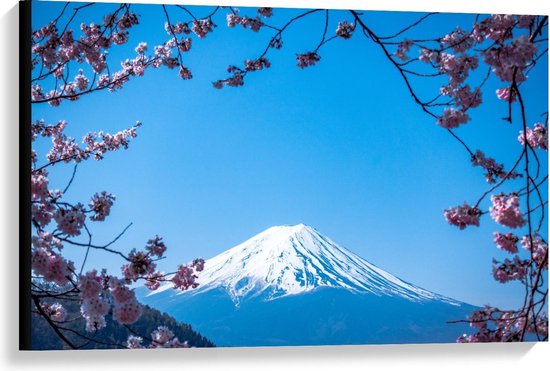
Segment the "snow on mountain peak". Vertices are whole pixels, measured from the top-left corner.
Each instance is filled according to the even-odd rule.
[[[240,244],[206,261],[204,270],[198,279],[199,287],[191,292],[198,293],[218,288],[225,289],[237,305],[243,298],[265,294],[268,300],[307,292],[320,287],[331,287],[340,288],[359,293],[368,293],[379,295],[400,296],[413,301],[438,300],[453,304],[458,302],[408,283],[373,265],[360,257],[340,246],[311,227],[304,224],[296,224],[271,227]],[[170,289],[170,284],[160,288],[157,292]]]

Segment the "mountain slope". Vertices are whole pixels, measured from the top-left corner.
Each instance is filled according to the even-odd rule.
[[[136,323],[129,327],[137,334],[147,337],[160,326],[167,326],[182,342],[187,341],[191,347],[214,347],[214,344],[189,325],[176,321],[173,317],[145,305],[142,314]],[[75,344],[85,344],[82,349],[115,349],[124,348],[127,338],[131,334],[127,328],[113,320],[110,314],[106,318],[106,327],[94,333],[89,333],[84,330],[85,324],[83,318],[62,325],[68,328],[95,340],[90,342],[70,331],[65,331],[64,335]],[[43,317],[32,315],[31,337],[33,350],[51,350],[70,349],[53,330]],[[58,300],[70,313],[78,313],[80,307],[78,302]],[[146,338],[144,344],[149,343]]]
[[[407,283],[377,267],[325,237],[311,227],[303,224],[291,226],[280,226],[272,227],[244,242],[206,261],[205,268],[198,281],[200,285],[195,294],[221,287],[225,288],[236,303],[247,296],[265,293],[270,299],[307,292],[320,287],[337,287],[356,292],[371,293],[377,295],[401,296],[415,301],[430,300],[439,300],[454,304],[458,302]],[[167,284],[157,292],[171,289],[171,285]]]
[[[334,242],[306,224],[272,227],[244,242],[206,261],[205,268],[199,279],[200,287],[188,292],[176,292],[168,284],[152,294],[143,294],[142,301],[169,313],[178,319],[188,322],[219,345],[239,346],[270,345],[355,344],[368,343],[439,342],[452,341],[467,328],[462,325],[449,326],[445,321],[465,318],[473,307],[406,282],[370,263]]]

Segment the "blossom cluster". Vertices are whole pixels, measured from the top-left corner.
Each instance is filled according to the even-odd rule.
[[[180,265],[176,273],[171,280],[175,288],[185,290],[192,288],[196,288],[199,284],[195,281],[198,277],[196,273],[202,271],[204,268],[204,260],[200,258],[194,260],[191,264],[187,265]]]
[[[142,307],[137,300],[134,291],[125,286],[124,282],[112,276],[109,280],[109,284],[111,295],[114,301],[112,311],[114,320],[121,324],[131,324],[137,321],[141,315],[142,311]]]
[[[66,320],[67,316],[67,311],[60,303],[56,302],[51,304],[47,303],[42,303],[41,305],[41,309],[44,314],[49,317],[52,321],[57,322],[63,322]]]
[[[191,30],[198,36],[196,37],[202,38],[206,37],[206,35],[212,32],[213,32],[213,28],[216,27],[216,26],[211,19],[197,19],[192,22],[192,25]]]
[[[500,263],[493,259],[493,275],[496,280],[502,283],[505,283],[512,280],[522,280],[526,276],[530,262],[529,260],[521,260],[518,256],[514,256],[513,260],[506,259]]]
[[[269,68],[271,65],[268,59],[264,57],[261,57],[255,60],[246,60],[245,63],[245,70],[248,71],[256,71],[261,70],[265,68]]]
[[[84,226],[86,217],[85,214],[85,210],[82,204],[79,203],[73,206],[65,207],[59,206],[55,212],[54,211],[53,217],[57,224],[57,228],[64,234],[68,236],[77,236],[81,234],[81,230]]]
[[[496,90],[496,94],[498,98],[505,101],[509,103],[515,102],[516,100],[516,94],[514,90],[513,91],[511,87],[503,87],[505,88],[500,88]]]
[[[538,148],[548,150],[548,136],[547,127],[540,123],[536,123],[533,129],[527,128],[526,132],[521,131],[518,137],[518,141],[523,145],[525,145],[525,138],[528,144],[533,148]]]
[[[149,253],[151,255],[155,256],[159,258],[163,257],[163,255],[167,248],[164,242],[163,243],[163,238],[157,235],[153,238],[148,240],[146,245],[145,248]]]
[[[234,9],[232,12],[227,14],[226,19],[228,27],[235,27],[236,25],[240,25],[246,29],[248,28],[253,31],[258,32],[264,25],[259,15],[253,18],[246,16],[242,17],[238,15],[238,10]],[[272,14],[268,11],[261,11],[265,14]],[[265,17],[260,11],[261,7],[257,12]],[[262,8],[265,9],[272,9],[270,8]]]
[[[493,158],[487,157],[485,155],[481,150],[477,150],[471,159],[473,165],[482,167],[486,171],[485,178],[488,183],[495,183],[497,178],[506,179],[514,179],[522,176],[523,175],[515,171],[507,172],[504,170],[504,166],[502,164],[498,164]]]
[[[349,21],[343,20],[338,23],[336,31],[336,35],[342,38],[347,39],[351,38],[352,34],[355,29],[355,24],[351,24],[347,22]]]
[[[104,277],[98,275],[96,269],[88,272],[84,275],[80,276],[78,284],[78,288],[81,301],[81,313],[86,322],[86,330],[90,332],[96,331],[106,326],[105,316],[108,314],[110,307],[110,302],[103,296],[104,286]]]
[[[399,43],[396,51],[393,55],[403,61],[407,61],[409,58],[407,54],[410,50],[411,46],[412,48],[413,42],[410,40],[406,39]]]
[[[498,44],[491,48],[483,52],[484,62],[492,68],[493,73],[503,81],[512,83],[513,82],[519,83],[526,80],[525,70],[531,63],[538,49],[529,39],[528,35],[522,35],[509,44]]]
[[[73,138],[67,136],[60,130],[51,133],[52,147],[45,158],[52,164],[63,161],[67,163],[72,161],[79,162],[88,159],[92,154],[96,160],[102,159],[105,153],[109,151],[115,151],[121,148],[127,149],[131,138],[137,137],[137,128],[141,127],[141,122],[138,121],[135,125],[130,128],[112,134],[101,132],[89,132],[82,138],[82,143],[86,145],[84,148],[80,147]],[[65,127],[66,123],[64,123],[63,128]]]
[[[468,84],[461,86],[457,87],[453,87],[449,85],[442,86],[440,90],[442,96],[447,96],[451,97],[454,101],[455,106],[459,107],[462,112],[464,112],[468,109],[478,107],[482,102],[482,96],[481,91],[478,87],[472,91],[469,85]]]
[[[509,252],[510,253],[517,253],[518,249],[517,245],[519,238],[512,233],[502,233],[494,232],[493,237],[494,235],[494,241],[498,248]]]
[[[267,18],[271,17],[273,14],[273,8],[267,7],[261,7],[257,9],[258,14],[259,14],[264,17]]]
[[[486,306],[484,309],[473,312],[469,319],[471,327],[478,329],[476,333],[469,335],[461,335],[456,341],[460,343],[489,342],[503,342],[516,341],[520,340],[523,332],[544,336],[548,335],[548,317],[543,313],[534,318],[532,314],[521,311],[502,311],[497,308]]]
[[[68,75],[70,62],[82,63],[86,62],[91,68],[94,73],[98,74],[107,69],[107,61],[108,49],[115,45],[120,45],[128,42],[128,29],[140,23],[137,15],[131,11],[121,12],[122,6],[116,13],[106,16],[102,24],[93,23],[87,24],[83,22],[80,26],[81,35],[77,39],[72,29],[66,29],[60,34],[56,26],[53,22],[35,31],[32,36],[32,42],[33,66],[41,64],[43,70],[38,79],[43,79],[50,75],[57,80],[64,81],[59,86],[60,90],[54,89],[47,93],[43,92],[41,85],[35,84],[32,88],[32,100],[48,102],[51,106],[58,106],[63,98],[74,100],[78,99],[81,94],[89,88],[89,80],[80,69],[77,76],[71,82]]]
[[[547,242],[543,240],[540,236],[536,235],[531,236],[527,235],[521,239],[521,244],[523,248],[531,253],[531,257],[537,266],[544,269],[548,269],[548,246]]]
[[[263,56],[253,60],[249,59],[245,60],[243,68],[237,66],[231,65],[227,67],[227,72],[232,74],[230,77],[223,80],[218,80],[213,82],[213,86],[218,89],[220,89],[225,85],[232,87],[236,87],[244,85],[244,76],[248,73],[262,70],[271,66],[270,62],[267,58]]]
[[[297,63],[298,67],[303,68],[301,69],[311,66],[315,65],[321,58],[317,53],[316,51],[312,52],[307,52],[302,54],[298,54],[296,55]]]
[[[89,204],[91,211],[95,214],[90,217],[91,220],[96,221],[104,221],[106,217],[110,214],[110,210],[113,205],[114,201],[116,200],[116,196],[105,191],[100,192],[102,193],[96,193],[92,198]]]
[[[244,86],[244,73],[241,71],[235,71],[232,76],[224,80],[218,80],[212,83],[214,88],[219,89],[220,89],[225,85],[232,87]]]
[[[74,271],[74,263],[63,258],[60,254],[55,252],[50,247],[36,247],[32,250],[31,257],[31,267],[35,274],[43,277],[43,279],[49,282],[52,282],[62,287],[68,284],[73,271]]]
[[[446,35],[441,38],[441,43],[444,48],[451,48],[454,53],[463,53],[470,49],[474,45],[474,40],[470,34],[459,27],[457,27],[454,31]]]
[[[461,110],[458,110],[454,108],[446,108],[443,113],[444,114],[437,119],[437,124],[444,128],[449,129],[457,128],[459,126],[468,122],[470,118],[468,114]]]
[[[32,246],[36,248],[40,248],[62,250],[63,246],[60,240],[55,236],[51,233],[43,230],[38,230],[36,235],[31,237]]]
[[[466,228],[468,225],[479,226],[479,220],[481,215],[481,211],[476,207],[470,207],[466,202],[461,206],[453,207],[449,209],[444,210],[444,216],[448,223],[452,225],[458,226],[461,230]]]
[[[190,347],[187,342],[180,342],[173,332],[165,326],[160,326],[151,333],[151,340],[148,348],[188,348]],[[138,336],[130,335],[127,340],[126,344],[128,349],[142,349],[146,347],[141,343],[143,343],[143,338]]]
[[[526,80],[525,70],[532,64],[538,49],[528,35],[523,34],[515,38],[513,33],[514,27],[528,28],[533,24],[534,16],[493,15],[481,21],[475,23],[470,33],[458,27],[450,33],[440,38],[440,48],[429,48],[422,45],[419,50],[419,60],[426,63],[431,63],[441,74],[449,76],[449,84],[441,88],[441,95],[451,97],[457,109],[450,112],[447,108],[438,120],[438,124],[448,129],[467,122],[469,118],[465,113],[468,109],[477,107],[482,102],[479,89],[471,90],[468,85],[463,85],[473,69],[478,69],[479,59],[475,54],[468,54],[470,50],[477,52],[492,71],[500,80],[510,83],[520,83]],[[516,97],[512,86],[496,89],[497,98],[509,102],[515,101]],[[412,44],[409,40],[405,39],[398,47],[394,55],[405,61],[409,59],[406,54]],[[483,44],[486,40],[490,40],[491,44],[478,50],[474,49],[475,45]]]
[[[133,249],[128,256],[129,263],[122,266],[122,272],[127,282],[131,282],[137,280],[143,276],[155,273],[156,265],[151,258],[149,253],[144,252]]]
[[[490,208],[491,217],[499,224],[512,228],[518,228],[525,225],[526,221],[519,209],[519,199],[518,195],[514,193],[506,194],[501,193],[501,194],[491,196],[492,205]]]

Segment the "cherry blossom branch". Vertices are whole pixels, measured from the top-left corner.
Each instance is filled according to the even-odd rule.
[[[77,349],[77,346],[76,346],[68,339],[65,336],[50,318],[44,311],[41,306],[40,304],[40,300],[37,296],[31,295],[31,297],[34,303],[37,310],[50,326],[61,340],[63,340],[69,347],[73,349]]]

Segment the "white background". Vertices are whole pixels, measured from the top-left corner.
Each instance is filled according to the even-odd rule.
[[[18,168],[18,128],[20,124],[18,114],[18,9],[17,0],[0,0],[0,102],[1,106],[0,137],[0,268],[1,279],[0,300],[0,364],[3,369],[38,369],[45,370],[78,368],[84,370],[122,368],[167,368],[171,366],[192,369],[216,370],[273,369],[381,369],[435,370],[474,369],[502,370],[535,367],[547,367],[550,353],[550,343],[524,344],[504,344],[376,346],[308,347],[274,348],[207,349],[137,351],[22,352],[18,351],[18,222],[18,199],[19,195]],[[448,2],[423,0],[407,1],[386,0],[382,1],[352,0],[340,1],[301,0],[297,1],[284,0],[208,1],[179,0],[188,4],[199,3],[234,5],[245,5],[350,8],[360,9],[433,11],[548,14],[548,6],[542,0],[516,1],[494,1],[467,0]],[[146,2],[160,3],[160,0],[150,0]],[[163,3],[173,3],[178,1],[166,0]]]

